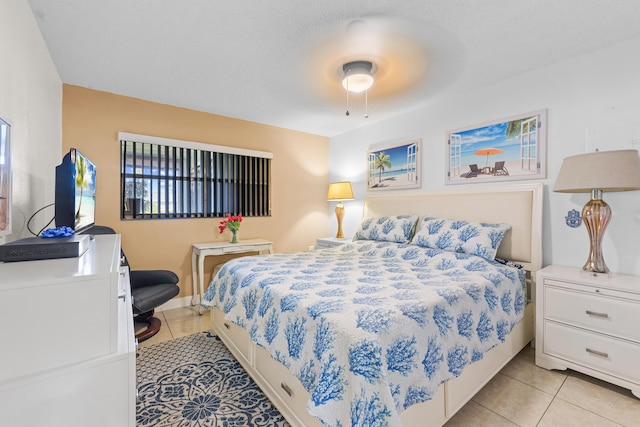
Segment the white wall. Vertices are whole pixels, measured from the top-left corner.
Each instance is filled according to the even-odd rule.
[[[346,236],[354,233],[361,215],[362,201],[366,191],[365,181],[366,151],[371,144],[390,141],[400,142],[415,138],[423,138],[423,167],[422,188],[426,190],[445,187],[446,132],[451,130],[542,109],[548,109],[547,158],[547,179],[542,181],[545,185],[545,199],[543,233],[543,262],[581,267],[588,256],[589,240],[584,225],[574,229],[565,225],[564,217],[571,208],[580,211],[589,198],[589,194],[565,194],[551,192],[563,158],[570,155],[593,151],[597,148],[601,151],[617,149],[640,148],[640,56],[634,53],[640,51],[640,38],[636,38],[509,79],[488,87],[461,95],[444,97],[434,105],[331,138],[330,145],[330,181],[346,179],[353,182],[357,200],[345,203],[346,212],[343,226]],[[604,259],[612,272],[640,274],[640,191],[605,194],[604,200],[610,204],[614,215],[604,237],[603,247]],[[336,219],[331,215],[331,232],[336,233]]]
[[[39,208],[53,202],[55,167],[61,160],[62,96],[62,83],[39,30],[27,0],[3,0],[0,16],[0,39],[2,43],[2,59],[0,69],[0,116],[11,124],[11,136],[13,168],[13,187],[12,234],[0,238],[0,243],[31,236],[26,229],[26,222]],[[53,215],[53,209],[49,208],[37,216],[34,223],[36,233]]]

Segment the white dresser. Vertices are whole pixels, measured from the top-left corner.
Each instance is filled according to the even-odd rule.
[[[13,427],[52,426],[68,427],[75,426],[116,427],[135,426],[135,344],[128,270],[120,265],[120,235],[98,235],[93,239],[87,252],[80,257],[50,260],[29,261],[0,264],[0,425]]]
[[[572,369],[629,389],[640,398],[640,277],[626,275],[589,273],[575,267],[549,266],[537,272],[536,291],[536,364],[547,369]]]

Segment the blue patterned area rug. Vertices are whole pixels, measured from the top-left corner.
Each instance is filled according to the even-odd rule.
[[[221,427],[276,426],[289,427],[289,425],[244,370],[220,340],[208,332],[204,332],[141,348],[137,360],[137,383],[139,394],[137,405],[137,426],[180,427]]]

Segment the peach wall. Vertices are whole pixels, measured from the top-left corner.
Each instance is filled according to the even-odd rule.
[[[146,220],[136,221],[120,219],[120,175],[118,131],[272,152],[272,217],[246,218],[240,230],[240,239],[262,238],[274,241],[274,252],[288,252],[304,250],[314,243],[316,237],[327,236],[329,223],[326,194],[328,184],[329,138],[260,124],[64,84],[62,116],[63,154],[72,147],[78,149],[97,165],[96,223],[112,227],[122,234],[123,247],[133,268],[138,269],[162,268],[175,271],[180,277],[181,297],[191,295],[191,244],[195,242],[207,242],[227,239],[226,234],[220,235],[217,228],[220,218]],[[208,283],[213,266],[225,258],[207,257],[205,264],[205,283]]]

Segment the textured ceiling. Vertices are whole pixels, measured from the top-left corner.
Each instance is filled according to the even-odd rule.
[[[331,136],[429,104],[447,94],[468,90],[640,35],[640,3],[636,0],[386,0],[327,0],[317,1],[271,0],[224,1],[220,0],[28,0],[54,62],[64,83],[317,134]],[[369,119],[364,118],[364,95],[350,96],[350,117],[345,116],[346,96],[340,85],[340,65],[346,61],[365,58],[377,62],[376,81],[368,96]]]

